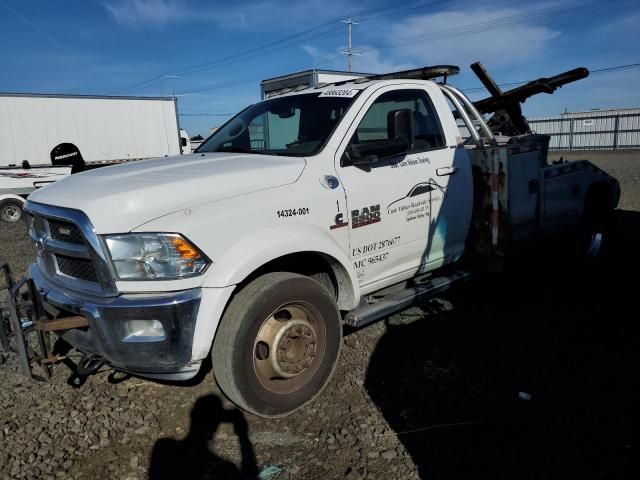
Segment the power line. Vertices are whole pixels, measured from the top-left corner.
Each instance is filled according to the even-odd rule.
[[[358,16],[363,16],[367,20],[398,14],[407,11],[449,2],[451,0],[440,0],[429,2],[425,2],[425,0],[415,0],[407,4],[410,5],[420,3],[415,7],[398,9],[398,7],[393,6],[371,8],[366,10],[361,10],[347,14],[347,17]],[[266,49],[271,47],[305,35],[308,33],[333,25],[344,17],[337,17],[329,21],[294,34],[261,47],[245,51],[247,54]],[[180,73],[189,73],[202,71],[200,68],[211,66],[224,66],[239,61],[255,57],[255,55],[246,58],[243,52],[237,54],[233,54],[218,60],[203,63],[190,69],[186,70]],[[276,49],[270,49],[269,53],[284,48],[328,34],[340,29],[340,27],[336,27],[316,35],[302,39],[291,44],[284,45]],[[397,10],[391,12],[379,14],[368,18],[366,14],[382,12],[389,9]],[[230,62],[219,65],[219,63],[228,60]]]
[[[0,5],[27,24],[35,31],[54,45],[59,49],[64,52],[66,52],[66,50],[58,41],[36,24],[24,15],[9,5],[1,1],[0,0]]]
[[[374,51],[401,47],[410,45],[434,42],[440,40],[476,34],[496,29],[543,19],[577,10],[602,4],[614,2],[619,0],[598,0],[596,1],[582,1],[572,2],[557,6],[543,8],[519,14],[502,17],[488,21],[423,34],[404,37],[395,41],[364,49],[360,49],[358,53],[368,53]],[[248,77],[243,77],[190,89],[182,93],[186,94],[204,92],[241,84],[254,80],[256,76],[252,75]],[[324,62],[336,57],[335,53],[313,58],[312,63]],[[296,68],[299,63],[281,67],[278,71],[288,68]],[[260,76],[272,74],[273,70],[263,73]],[[306,61],[301,66],[309,65]]]
[[[612,67],[603,68],[595,70],[593,70],[589,73],[594,74],[604,73],[606,72],[624,70],[638,68],[640,67],[640,63],[633,63],[635,64],[630,64]]]
[[[231,86],[240,85],[254,81],[258,78],[267,76],[276,75],[282,72],[307,67],[310,61],[305,60],[281,66],[276,69],[262,70],[258,76],[254,73],[224,81],[205,85],[198,87],[182,91],[178,96],[182,96],[214,90]],[[321,64],[342,56],[342,52],[335,52],[329,54],[313,57],[312,64]]]
[[[311,28],[260,47],[239,52],[225,57],[191,66],[181,70],[179,69],[168,71],[114,92],[117,94],[147,86],[157,81],[168,74],[174,73],[182,76],[201,72],[209,69],[222,67],[240,61],[249,60],[265,53],[269,53],[291,46],[286,44],[274,49],[273,47],[288,41],[302,36],[330,25],[328,21],[327,23]],[[305,41],[325,35],[337,30],[342,27],[336,27],[334,28],[306,38],[300,41]]]
[[[304,37],[313,32],[324,29],[334,24],[344,17],[338,17],[334,19],[262,46],[235,53],[222,58],[209,61],[179,70],[167,71],[143,81],[138,82],[125,88],[115,91],[109,94],[121,94],[131,90],[139,89],[152,84],[169,74],[177,74],[181,76],[197,73],[208,70],[255,58],[266,53],[270,53],[332,33],[342,27],[334,27],[311,36]],[[426,3],[422,0],[416,0],[407,4],[410,5],[420,3],[421,5],[397,11],[397,6],[376,7],[354,12],[348,15],[364,15],[382,12],[386,10],[396,10],[392,12],[377,15],[368,19],[397,14],[403,11],[413,10],[447,2],[451,0],[440,0]],[[300,39],[292,43],[288,43],[294,39]]]
[[[622,65],[591,70],[590,71],[590,75],[594,75],[633,69],[640,68],[640,63],[634,63],[632,64]],[[497,86],[502,87],[519,86],[533,81],[534,80],[529,80],[525,81],[521,81],[500,84]],[[462,89],[461,91],[466,93],[470,93],[487,90],[483,87],[476,87],[474,88]]]
[[[640,62],[631,64],[621,65],[591,70],[589,74],[599,74],[616,72],[640,68]],[[195,112],[178,113],[182,117],[230,117],[236,114],[238,112],[228,113],[217,113]],[[500,87],[506,87],[522,85],[527,83],[532,80],[527,81],[523,81],[503,83],[498,85]],[[476,88],[462,89],[461,92],[470,93],[480,91],[484,91],[485,87],[478,87]]]
[[[406,7],[406,3],[403,7],[394,6],[388,8],[395,10],[390,12],[371,16],[362,15],[362,13],[358,14],[358,19],[362,22],[374,20],[380,18],[389,16],[393,16],[411,11],[417,10],[426,7],[448,2],[450,0],[441,0],[439,1],[431,2],[413,7]]]
[[[418,44],[429,43],[442,40],[486,32],[511,26],[549,18],[555,16],[577,10],[617,1],[618,0],[597,0],[599,1],[573,2],[557,6],[543,8],[519,14],[502,17],[488,21],[422,34],[404,37],[397,40],[360,50],[360,53],[368,53],[374,51]]]

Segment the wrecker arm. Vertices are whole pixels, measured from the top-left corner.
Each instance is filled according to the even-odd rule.
[[[589,75],[589,70],[583,67],[577,68],[548,78],[543,77],[516,88],[503,92],[480,62],[474,62],[470,67],[492,96],[473,103],[480,113],[495,113],[488,123],[492,130],[503,135],[513,136],[531,133],[527,120],[522,113],[521,104],[532,96],[542,93],[552,94],[563,85],[585,78]]]

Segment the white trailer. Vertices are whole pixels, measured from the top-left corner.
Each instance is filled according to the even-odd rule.
[[[78,170],[112,163],[177,155],[190,152],[189,136],[180,128],[177,112],[177,99],[170,97],[133,97],[21,94],[0,93],[0,220],[11,222],[20,219],[24,198],[36,188],[46,183],[55,181],[71,173],[72,167]]]

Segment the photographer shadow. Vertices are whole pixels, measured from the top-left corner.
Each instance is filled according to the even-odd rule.
[[[184,440],[178,440],[163,438],[157,441],[152,451],[148,476],[149,480],[190,479],[233,480],[258,479],[258,469],[253,446],[249,439],[247,423],[243,413],[235,407],[229,410],[224,409],[221,401],[216,395],[208,395],[197,399],[191,413],[191,423],[189,432]],[[215,433],[222,423],[231,423],[238,438],[242,457],[240,466],[213,453],[211,445]]]

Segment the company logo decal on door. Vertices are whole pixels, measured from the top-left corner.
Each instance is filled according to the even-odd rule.
[[[367,207],[363,207],[362,209],[351,210],[351,221],[353,229],[363,227],[371,224],[376,223],[381,221],[380,212],[380,205],[378,204]]]
[[[441,201],[445,189],[432,180],[414,185],[409,191],[406,196],[396,200],[390,203],[387,208],[387,214],[391,215],[400,213],[406,215],[407,222],[425,217],[429,215],[432,202]],[[438,189],[442,194],[429,195],[429,198],[416,198]]]
[[[380,210],[380,204],[370,206],[357,209],[351,210],[351,222],[352,228],[358,228],[375,223],[376,223],[381,221]],[[343,213],[337,213],[334,220],[334,224],[329,226],[330,230],[348,226],[350,221],[345,221]]]

